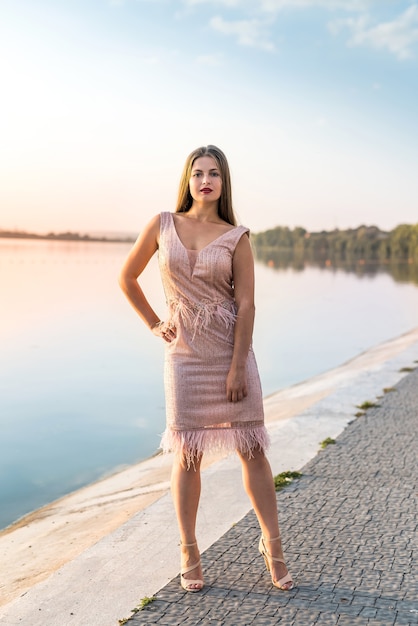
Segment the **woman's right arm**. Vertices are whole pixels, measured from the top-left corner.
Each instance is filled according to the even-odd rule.
[[[175,336],[175,328],[172,333],[168,328],[163,328],[158,316],[152,308],[145,296],[137,280],[158,248],[159,244],[160,222],[160,217],[158,214],[147,224],[140,234],[128,256],[123,266],[119,276],[119,284],[132,306],[144,322],[156,335],[161,336],[168,342]]]

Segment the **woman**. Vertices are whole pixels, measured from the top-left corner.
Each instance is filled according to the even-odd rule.
[[[257,515],[262,532],[259,547],[276,588],[290,590],[294,585],[284,562],[280,538],[273,478],[265,452],[268,442],[264,421],[261,387],[255,359],[251,346],[254,316],[254,264],[247,228],[236,225],[232,204],[229,168],[225,155],[216,146],[195,149],[188,157],[182,174],[176,211],[155,216],[140,234],[121,271],[120,284],[131,304],[152,332],[166,342],[165,383],[167,426],[160,445],[164,451],[175,451],[171,487],[181,538],[181,585],[186,591],[196,592],[203,588],[202,570],[195,534],[195,528],[200,492],[200,466],[204,451],[211,449],[236,450],[242,462],[244,486]],[[136,281],[157,249],[162,280],[168,304],[168,319],[161,322]]]

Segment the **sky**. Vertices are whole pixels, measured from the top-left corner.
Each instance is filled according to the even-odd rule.
[[[312,231],[351,228],[367,223],[389,230],[401,223],[418,223],[418,1],[388,0],[0,0],[0,228],[40,232],[60,231],[137,233],[155,213],[174,210],[180,177],[187,154],[200,145],[215,144],[226,153],[232,172],[234,207],[240,221],[256,232],[277,226],[302,226]]]

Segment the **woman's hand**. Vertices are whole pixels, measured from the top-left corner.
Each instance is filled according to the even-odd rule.
[[[175,339],[177,335],[176,326],[171,322],[167,322],[161,321],[154,324],[151,328],[151,330],[155,336],[160,337],[165,341],[169,343]]]
[[[240,368],[231,368],[228,374],[226,383],[227,397],[228,402],[238,402],[243,400],[248,394],[247,388],[246,371],[246,367]]]

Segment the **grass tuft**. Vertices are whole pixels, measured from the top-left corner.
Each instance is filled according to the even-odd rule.
[[[302,473],[295,471],[285,471],[275,476],[274,479],[275,491],[279,491],[291,483],[292,481],[301,477]]]
[[[141,599],[141,601],[139,605],[134,611],[136,612],[142,610],[147,606],[153,602],[157,599],[156,596],[153,596],[149,597],[145,596],[145,597]]]
[[[403,367],[398,371],[402,373],[405,372],[412,372],[417,368],[411,367]]]
[[[363,411],[369,410],[367,409],[380,406],[377,403],[368,401],[364,401],[361,405],[357,405],[356,404],[357,408],[364,410]]]
[[[144,608],[157,599],[155,595],[150,597],[144,596],[146,597],[142,598],[139,605],[133,609],[131,611],[133,615],[144,609]],[[122,626],[126,624],[130,618],[123,618],[118,620],[119,625]]]
[[[383,391],[386,395],[386,393],[395,392],[397,391],[396,388],[392,387],[385,387],[387,388],[383,388]]]
[[[325,448],[329,445],[332,445],[336,443],[336,440],[332,438],[328,437],[321,442],[320,443],[321,448]]]

